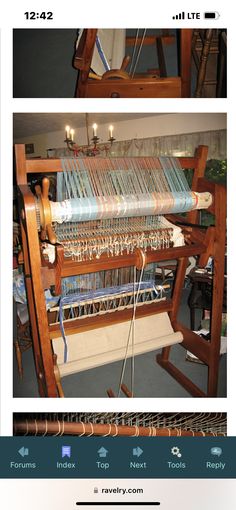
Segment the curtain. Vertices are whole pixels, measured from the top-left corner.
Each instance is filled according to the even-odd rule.
[[[153,137],[141,139],[136,139],[114,142],[109,151],[102,150],[100,154],[101,157],[125,157],[148,156],[152,156],[156,157],[163,156],[194,156],[195,149],[200,145],[207,145],[209,148],[208,159],[226,159],[226,130],[215,130],[217,131],[212,131],[192,133],[159,137]],[[72,156],[72,152],[65,148],[60,148],[56,149],[50,149],[48,152],[48,157],[58,158]],[[84,157],[81,153],[79,157]],[[109,145],[108,141],[105,145]],[[99,146],[102,147],[103,143]]]
[[[195,150],[199,145],[207,145],[209,149],[208,159],[226,159],[226,130],[219,130],[217,131],[212,131],[177,135],[139,139],[127,140],[114,143],[111,150],[109,151],[111,156],[115,157],[122,156],[157,156],[194,156]]]

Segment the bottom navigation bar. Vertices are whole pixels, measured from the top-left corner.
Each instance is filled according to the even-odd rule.
[[[236,478],[236,459],[234,453],[236,449],[236,438],[226,437],[193,438],[189,437],[164,437],[148,438],[134,437],[130,438],[94,437],[90,438],[80,437],[22,437],[0,438],[1,459],[0,468],[0,478],[7,478],[145,478]]]

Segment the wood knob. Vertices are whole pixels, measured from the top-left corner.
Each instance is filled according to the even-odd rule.
[[[147,257],[144,251],[139,248],[138,247],[135,251],[135,265],[138,270],[142,270],[145,266],[147,263]]]
[[[127,67],[130,62],[131,58],[128,54],[127,56],[124,57],[122,63],[121,67],[120,69],[124,71],[125,71]]]
[[[46,198],[47,200],[49,191],[50,183],[50,182],[48,178],[46,177],[44,177],[42,181],[42,195],[45,200]]]
[[[53,230],[51,225],[48,224],[46,228],[47,232],[47,236],[51,244],[56,244],[57,239],[55,234]]]
[[[37,197],[41,197],[42,196],[42,192],[41,187],[38,183],[36,186],[35,184],[35,190]]]

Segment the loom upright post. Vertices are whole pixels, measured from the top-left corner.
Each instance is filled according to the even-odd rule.
[[[20,215],[25,277],[32,336],[35,366],[40,396],[53,397],[57,397],[57,388],[55,379],[50,338],[48,332],[48,326],[47,315],[41,277],[41,264],[38,235],[35,211],[35,200],[27,185],[26,161],[25,154],[24,145],[18,145],[16,149],[17,173],[17,180],[19,187],[19,195]]]
[[[161,355],[157,355],[157,362],[164,368],[188,391],[194,396],[201,396],[216,397],[217,393],[220,353],[222,312],[224,287],[225,245],[226,235],[225,231],[226,219],[226,195],[224,187],[208,181],[204,178],[204,174],[208,151],[206,146],[201,146],[196,150],[197,165],[196,163],[193,179],[192,189],[195,191],[209,190],[213,195],[215,200],[209,210],[215,215],[215,227],[209,227],[204,237],[205,250],[199,257],[199,266],[203,268],[206,264],[209,256],[213,256],[214,260],[214,269],[212,291],[211,326],[210,330],[211,336],[209,343],[203,339],[177,321],[177,311],[176,304],[179,301],[174,300],[175,313],[171,312],[174,329],[182,330],[184,338],[182,345],[185,349],[189,349],[193,354],[204,362],[208,367],[208,381],[206,394],[194,384],[169,361],[170,347],[164,348]],[[190,211],[187,215],[187,220],[191,223],[197,223],[199,214],[198,211]],[[202,240],[202,234],[196,231],[194,235]]]
[[[181,93],[182,97],[191,97],[191,66],[192,44],[192,37],[193,29],[181,29],[180,32],[180,65],[181,87]]]

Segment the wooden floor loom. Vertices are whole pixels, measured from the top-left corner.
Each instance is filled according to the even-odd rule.
[[[168,158],[124,158],[111,159],[93,158],[60,160],[56,159],[26,159],[24,144],[15,146],[23,252],[24,271],[33,341],[35,365],[40,395],[48,397],[64,396],[59,377],[122,359],[124,372],[127,356],[134,360],[134,355],[163,348],[162,353],[157,356],[157,362],[166,370],[193,396],[217,396],[217,391],[221,329],[221,316],[223,293],[225,248],[226,200],[224,187],[206,180],[204,174],[208,149],[204,145],[198,148],[194,157]],[[210,255],[214,258],[214,274],[212,288],[211,336],[210,342],[200,337],[178,321],[178,314],[189,256],[197,257],[199,266],[204,268]],[[206,394],[169,361],[171,345],[179,343],[209,366]],[[163,299],[162,292],[158,292],[154,283],[142,281],[146,269],[161,261],[177,260],[177,269],[171,299]],[[61,295],[65,279],[74,275],[83,280],[75,297],[69,295],[63,296],[53,312],[47,312],[44,290],[51,288],[56,296]],[[34,195],[27,183],[29,174],[57,174],[58,202],[48,200],[49,180],[44,178],[42,189],[38,186]],[[206,229],[199,227],[199,211],[192,206],[206,208],[215,216],[215,225]],[[193,169],[192,191],[185,191],[184,173],[182,169]],[[174,243],[174,236],[177,222],[181,224],[184,243]],[[91,288],[83,283],[85,278],[102,278],[103,283]],[[127,396],[133,396],[133,390],[122,387]],[[127,270],[128,280],[134,278],[124,292],[123,283],[127,284]],[[180,211],[188,211],[186,217],[175,213]],[[172,212],[165,220],[160,214]],[[125,271],[126,279],[119,278]],[[63,194],[63,186],[69,195]],[[140,189],[146,192],[139,194]]]
[[[57,436],[61,435],[88,436],[99,436],[108,437],[127,436],[131,437],[144,436],[152,437],[171,436],[188,436],[193,437],[226,436],[226,414],[222,413],[123,413],[116,413],[27,413],[14,415],[13,426],[14,435],[25,435],[44,436],[48,435]]]
[[[147,36],[145,30],[138,30],[135,37],[126,39],[126,43],[133,46],[132,59],[124,54],[125,48],[124,42],[118,37],[121,30],[110,30],[84,29],[80,36],[74,59],[74,67],[79,70],[78,80],[76,90],[76,97],[111,97],[115,98],[124,97],[191,97],[191,61],[192,29],[180,29],[177,33],[177,46],[179,50],[179,76],[167,77],[163,45],[173,43],[174,36],[163,30],[163,34],[159,36]],[[155,44],[158,56],[159,70],[154,70],[141,74],[135,72],[136,68],[143,46]],[[112,49],[117,41],[118,51],[115,56],[115,63],[110,65],[108,54],[112,56]],[[100,64],[97,68],[98,59],[94,57],[95,51],[104,63],[103,71],[100,70]],[[105,32],[104,52],[100,41]],[[109,32],[115,32],[112,42],[109,37]],[[120,53],[122,49],[121,57],[117,58]]]

